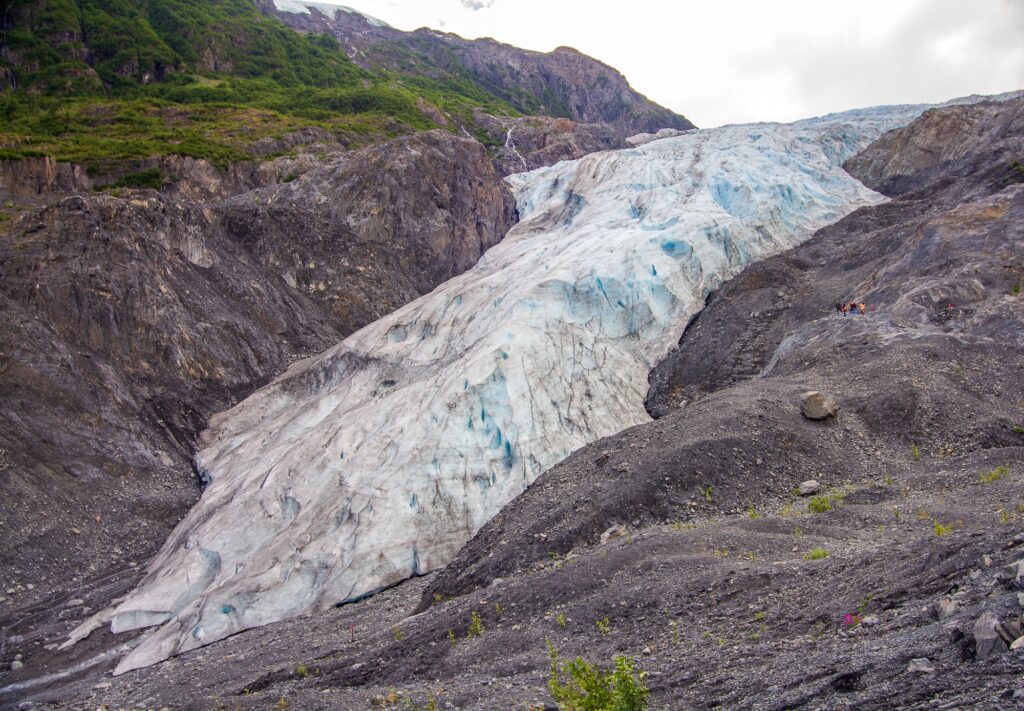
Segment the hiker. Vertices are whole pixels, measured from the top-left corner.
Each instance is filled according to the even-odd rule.
[[[835,301],[835,307],[837,315],[841,315],[842,313],[842,307],[841,303],[837,301],[836,303]]]
[[[866,304],[864,303],[859,303],[859,308],[861,315],[865,315],[866,313]]]
[[[874,304],[872,304],[871,303],[870,308],[871,313],[874,313],[876,310],[876,308]]]
[[[849,304],[849,308],[851,315],[856,315],[858,305],[856,302],[852,302]]]

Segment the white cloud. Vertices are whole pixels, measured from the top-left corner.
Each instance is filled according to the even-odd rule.
[[[934,102],[972,93],[995,93],[1024,87],[1024,3],[1018,0],[865,0],[843,3],[814,0],[691,0],[671,3],[660,0],[528,0],[460,0],[465,7],[489,7],[488,12],[464,12],[450,0],[342,0],[403,30],[439,25],[438,18],[446,20],[445,30],[470,38],[488,37],[529,49],[549,51],[560,45],[572,46],[619,69],[639,92],[705,126],[760,120],[789,120],[859,106],[890,103]]]

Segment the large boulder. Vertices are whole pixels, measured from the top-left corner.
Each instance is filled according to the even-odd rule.
[[[1008,650],[1009,646],[1004,637],[1002,626],[995,615],[989,611],[981,615],[975,623],[973,629],[976,647],[976,655],[978,659],[984,659],[1004,653]]]
[[[838,415],[839,408],[835,401],[818,391],[810,391],[805,394],[803,400],[801,407],[801,412],[805,418],[812,420],[823,420]]]

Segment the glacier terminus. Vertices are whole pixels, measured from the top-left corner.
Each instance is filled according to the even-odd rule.
[[[749,263],[792,247],[857,208],[885,200],[842,170],[843,161],[889,129],[911,122],[925,107],[903,106],[861,110],[788,124],[753,124],[692,131],[627,149],[604,152],[507,178],[516,196],[521,221],[475,267],[317,356],[298,362],[273,382],[210,422],[195,462],[209,486],[154,559],[136,590],[74,631],[69,644],[108,621],[114,632],[152,628],[114,672],[124,673],[253,627],[350,601],[445,565],[478,529],[543,472],[586,443],[650,420],[643,406],[649,370],[670,351],[712,290]]]

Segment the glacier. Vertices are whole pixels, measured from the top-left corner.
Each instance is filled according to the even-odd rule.
[[[521,221],[475,267],[315,357],[296,363],[275,381],[212,420],[195,461],[208,487],[153,560],[135,591],[73,632],[69,645],[105,622],[116,632],[147,628],[145,639],[116,666],[116,675],[257,626],[353,600],[444,565],[482,525],[547,469],[583,445],[650,419],[643,406],[649,370],[674,347],[689,319],[701,309],[708,293],[749,263],[797,245],[817,230],[856,209],[885,200],[842,170],[843,161],[889,129],[906,124],[926,107],[901,106],[852,111],[789,124],[750,124],[695,131],[507,177],[516,196]]]

